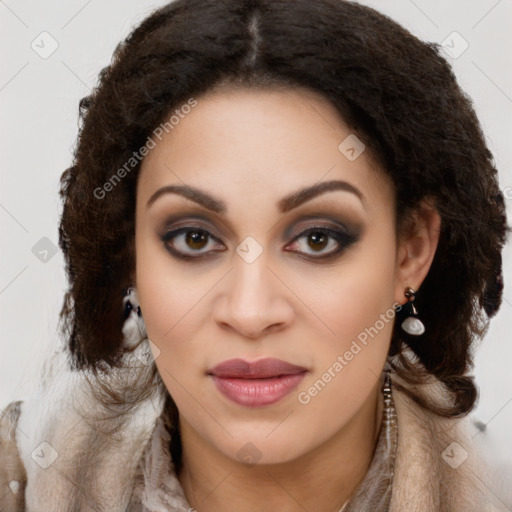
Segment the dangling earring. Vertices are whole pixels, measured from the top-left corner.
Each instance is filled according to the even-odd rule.
[[[145,325],[138,299],[137,289],[132,282],[123,292],[123,325],[122,330],[124,337],[124,345],[129,349],[133,348],[139,345],[147,336]]]
[[[406,313],[408,314],[407,318],[402,322],[401,327],[406,333],[411,335],[416,336],[422,335],[425,331],[425,326],[418,317],[418,313],[413,303],[415,299],[416,292],[410,287],[405,290],[404,294],[408,299],[409,302],[404,305],[406,309]]]
[[[142,316],[140,306],[139,307],[137,292],[134,284],[132,282],[125,290],[123,296],[123,302],[124,308],[123,315],[124,321],[129,317],[132,310],[135,309],[136,313],[140,318]]]

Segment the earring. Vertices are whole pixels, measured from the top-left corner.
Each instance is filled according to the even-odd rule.
[[[130,284],[128,288],[124,292],[123,302],[124,308],[123,315],[124,321],[129,317],[132,310],[136,310],[135,311],[140,318],[142,316],[140,307],[138,302],[138,298],[135,286],[134,284]]]
[[[123,311],[123,324],[122,331],[124,338],[124,345],[126,349],[130,350],[138,346],[147,336],[144,321],[139,303],[137,291],[134,284],[132,282],[123,292],[123,299],[122,303]]]
[[[422,335],[425,331],[425,326],[418,317],[418,313],[413,303],[415,299],[416,292],[410,287],[405,290],[404,293],[408,300],[408,302],[404,306],[408,315],[402,323],[401,327],[406,333],[411,335],[416,336]]]

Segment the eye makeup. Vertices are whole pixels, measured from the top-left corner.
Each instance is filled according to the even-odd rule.
[[[331,261],[340,255],[347,249],[361,239],[362,229],[360,223],[351,222],[350,225],[335,219],[330,215],[315,214],[301,217],[288,225],[283,234],[284,251],[295,254],[302,259],[314,262]],[[168,252],[177,259],[190,261],[209,258],[227,250],[226,246],[222,241],[222,236],[218,235],[213,223],[202,216],[170,216],[164,223],[158,235],[162,243]]]

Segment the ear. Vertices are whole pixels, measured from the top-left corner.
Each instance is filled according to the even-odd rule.
[[[432,201],[427,199],[423,201],[417,209],[413,212],[411,220],[400,233],[397,242],[397,256],[395,274],[395,301],[400,304],[404,304],[408,301],[404,294],[405,288],[410,287],[417,291],[428,273],[438,245],[441,226],[441,218]]]

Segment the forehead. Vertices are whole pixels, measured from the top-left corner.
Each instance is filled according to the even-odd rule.
[[[241,88],[231,88],[213,91],[194,99],[194,107],[186,108],[175,107],[168,117],[173,116],[172,129],[168,128],[143,160],[138,181],[138,196],[141,201],[147,200],[157,188],[171,184],[185,184],[215,191],[229,203],[243,200],[245,207],[252,203],[260,205],[262,199],[277,201],[293,190],[320,182],[338,179],[347,181],[362,191],[371,202],[380,200],[390,202],[391,187],[381,172],[375,168],[363,144],[345,123],[333,105],[321,95],[306,89],[257,90]]]

